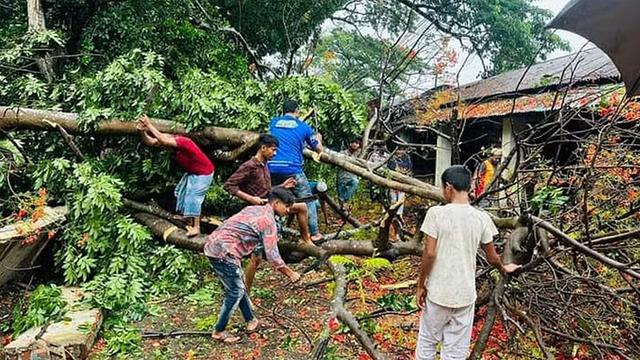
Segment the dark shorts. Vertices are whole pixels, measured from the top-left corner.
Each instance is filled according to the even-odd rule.
[[[278,186],[282,184],[289,178],[295,178],[296,174],[287,174],[289,175],[281,174],[271,174],[271,183],[272,187]],[[295,197],[296,197],[296,193],[295,193],[294,189],[288,189],[289,192]]]
[[[271,176],[271,183],[272,187],[280,185],[285,182],[288,178],[295,177],[295,174],[286,174],[272,173]]]

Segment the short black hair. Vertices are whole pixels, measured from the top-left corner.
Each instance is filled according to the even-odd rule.
[[[461,165],[456,165],[450,167],[445,170],[441,176],[441,181],[443,185],[448,184],[452,185],[456,191],[469,191],[471,183],[471,174],[467,168]]]
[[[283,114],[292,113],[296,111],[299,110],[299,106],[298,102],[292,99],[287,99],[284,103],[283,108]]]
[[[362,138],[358,136],[354,137],[353,137],[349,143],[350,144],[355,142],[361,144],[362,144]]]
[[[278,147],[279,145],[279,140],[271,134],[262,133],[259,135],[258,146],[260,147],[264,146],[269,147]]]
[[[294,203],[295,202],[295,198],[292,192],[289,190],[282,187],[273,187],[271,193],[269,197],[269,202],[273,202],[277,200],[279,200],[283,202],[288,205],[290,205]]]

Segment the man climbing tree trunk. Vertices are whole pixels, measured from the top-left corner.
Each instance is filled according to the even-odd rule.
[[[212,182],[215,168],[209,159],[191,139],[183,136],[166,134],[158,131],[145,114],[139,119],[138,124],[142,141],[145,145],[169,149],[175,151],[175,162],[186,171],[175,190],[176,202],[176,211],[189,219],[190,223],[187,227],[187,236],[194,236],[200,234],[200,217],[202,204],[206,193]]]

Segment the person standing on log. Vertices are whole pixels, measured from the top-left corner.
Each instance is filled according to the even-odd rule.
[[[214,165],[199,147],[189,137],[162,133],[153,125],[147,116],[139,117],[137,127],[140,132],[143,143],[149,146],[166,148],[175,151],[174,159],[177,164],[186,171],[179,182],[175,189],[176,203],[176,211],[188,219],[187,236],[191,237],[200,234],[200,218],[202,205],[205,195],[212,183],[215,169]]]
[[[337,183],[336,185],[340,207],[343,208],[349,200],[351,200],[357,191],[359,183],[359,179],[358,176],[343,169],[339,169],[337,176]],[[362,144],[361,138],[354,138],[349,144],[347,148],[339,153],[349,157],[356,157]]]
[[[269,131],[279,142],[278,151],[268,165],[271,175],[272,185],[279,185],[291,178],[295,180],[293,191],[294,195],[299,198],[307,198],[312,196],[311,188],[303,168],[304,163],[303,154],[306,145],[319,154],[323,151],[322,138],[320,133],[315,134],[312,128],[302,120],[298,118],[299,112],[299,107],[297,102],[293,100],[284,101],[283,111],[284,115],[272,118],[270,122]],[[317,201],[307,202],[308,210],[308,223],[312,241],[318,241],[322,239],[318,225],[317,206]]]
[[[505,275],[516,270],[521,266],[513,264],[503,265],[493,243],[493,239],[499,232],[487,213],[470,205],[469,198],[471,175],[465,167],[457,165],[449,168],[441,175],[443,194],[446,201],[446,205],[431,207],[427,212],[421,230],[426,238],[417,286],[417,304],[422,309],[415,358],[419,360],[434,360],[438,343],[442,343],[441,358],[446,359],[465,359],[469,348],[474,317],[474,308],[476,297],[475,281],[477,248],[482,245],[487,261]]]
[[[258,247],[262,248],[267,259],[275,269],[288,277],[291,282],[297,282],[300,278],[300,274],[287,266],[281,258],[278,248],[278,232],[276,224],[275,215],[286,216],[295,200],[291,192],[283,188],[276,188],[272,190],[266,205],[255,205],[246,207],[235,215],[224,221],[220,227],[210,234],[204,247],[204,254],[209,257],[214,271],[220,280],[225,290],[225,295],[212,338],[225,343],[237,343],[241,337],[231,335],[225,330],[233,311],[239,307],[243,317],[247,324],[247,332],[253,332],[258,328],[259,322],[254,315],[243,278],[241,263],[242,258],[253,255]]]
[[[242,164],[228,179],[223,186],[226,191],[251,205],[263,205],[267,203],[267,200],[272,190],[270,173],[266,163],[273,158],[277,151],[279,144],[278,140],[270,134],[259,134],[258,149],[254,157]],[[305,202],[295,203],[290,207],[290,213],[295,214],[301,234],[301,242],[313,245],[312,244],[308,226],[308,209],[306,203]],[[250,293],[256,270],[261,260],[261,254],[255,254],[251,259],[246,270],[246,283],[247,293]],[[289,177],[280,187],[287,189],[291,189],[295,187],[295,180]]]

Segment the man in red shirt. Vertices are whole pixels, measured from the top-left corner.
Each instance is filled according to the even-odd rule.
[[[140,131],[143,143],[149,146],[161,147],[175,151],[174,159],[177,164],[186,171],[175,190],[176,201],[176,211],[184,216],[188,221],[190,225],[187,226],[187,236],[194,236],[200,234],[200,221],[201,207],[206,193],[212,182],[215,168],[213,164],[197,145],[190,139],[184,136],[161,133],[152,123],[147,116],[143,115],[138,121],[138,127]]]

